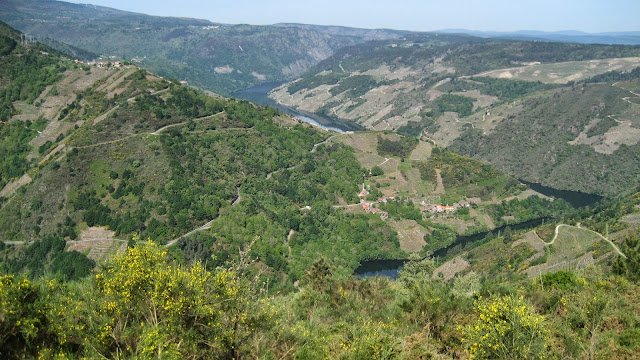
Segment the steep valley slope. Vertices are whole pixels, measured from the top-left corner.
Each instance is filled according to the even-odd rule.
[[[519,178],[562,188],[611,195],[623,190],[634,190],[640,183],[635,175],[638,164],[636,146],[639,140],[638,108],[640,101],[636,91],[640,62],[638,47],[570,44],[481,39],[456,35],[427,34],[407,36],[401,39],[373,42],[341,49],[297,80],[274,89],[269,96],[286,106],[332,118],[358,123],[370,129],[396,131],[421,138],[493,164]],[[625,170],[618,164],[626,164],[631,168]]]
[[[469,159],[406,136],[372,132],[338,134],[317,129],[274,110],[244,101],[209,96],[131,65],[113,64],[107,67],[78,64],[37,43],[20,45],[18,34],[4,27],[1,88],[4,98],[11,100],[3,105],[0,211],[0,240],[21,244],[55,237],[101,261],[109,251],[117,251],[125,241],[148,238],[172,248],[181,257],[188,260],[216,258],[210,265],[217,266],[238,258],[237,249],[248,247],[259,260],[254,269],[282,284],[301,278],[309,262],[322,254],[342,273],[350,274],[362,260],[374,258],[404,258],[408,252],[431,252],[451,243],[458,235],[490,230],[507,222],[518,222],[568,212],[569,206],[561,201],[551,202],[517,181],[476,160]],[[433,210],[449,205],[446,215]]]
[[[384,30],[358,33],[351,35],[334,34],[301,27],[233,25],[215,23],[205,20],[151,16],[96,6],[49,0],[9,0],[0,2],[0,19],[19,30],[66,51],[70,50],[70,46],[91,51],[77,54],[90,59],[91,53],[105,56],[106,60],[129,60],[161,75],[187,81],[192,85],[223,94],[227,94],[264,82],[280,82],[293,79],[333,53],[336,49],[374,38],[393,38],[399,36],[399,32]]]

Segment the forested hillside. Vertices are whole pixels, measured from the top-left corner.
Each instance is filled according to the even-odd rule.
[[[542,182],[553,187],[610,195],[636,189],[640,184],[637,174],[640,170],[640,124],[638,116],[640,112],[640,98],[628,90],[638,81],[627,82],[587,84],[578,85],[547,93],[531,96],[525,99],[494,108],[492,116],[507,118],[486,132],[481,128],[466,128],[449,147],[454,151],[483,160],[520,177],[535,182]]]

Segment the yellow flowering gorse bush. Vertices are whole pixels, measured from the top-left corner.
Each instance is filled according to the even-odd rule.
[[[547,349],[547,340],[549,333],[543,316],[537,315],[523,297],[511,296],[505,296],[490,300],[478,300],[473,308],[478,316],[475,322],[461,329],[470,354],[470,359],[545,359]]]

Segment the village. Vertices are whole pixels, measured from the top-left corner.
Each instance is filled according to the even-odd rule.
[[[80,64],[85,64],[91,66],[95,66],[101,68],[121,68],[123,65],[122,61],[93,61],[83,62],[85,61],[79,59],[75,59],[73,63]]]
[[[395,197],[389,197],[383,196],[374,201],[367,201],[366,198],[370,193],[363,183],[362,189],[358,195],[360,199],[360,204],[366,213],[376,214],[380,216],[382,220],[386,220],[388,217],[388,212],[382,210],[378,208],[378,204],[382,203],[386,203],[390,200],[395,200]],[[420,211],[424,213],[439,214],[451,214],[461,209],[470,207],[470,203],[465,200],[460,200],[452,205],[432,204],[427,204],[424,200],[420,204]]]

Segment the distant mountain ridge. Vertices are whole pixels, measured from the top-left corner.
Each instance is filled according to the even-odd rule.
[[[368,40],[381,40],[398,38],[413,33],[411,31],[388,29],[368,29],[348,27],[344,26],[326,25],[300,24],[301,23],[279,23],[272,25],[278,27],[294,27],[308,29],[331,35],[354,36]]]
[[[609,32],[591,33],[573,30],[568,30],[548,32],[533,30],[522,30],[510,32],[492,31],[482,31],[463,29],[444,29],[435,31],[439,33],[464,34],[487,38],[504,38],[526,40],[553,41],[592,44],[640,45],[640,31]]]
[[[282,82],[292,80],[344,47],[371,41],[396,39],[421,33],[389,29],[362,29],[349,27],[286,23],[264,26],[222,24],[200,19],[154,16],[118,10],[106,7],[49,0],[5,0],[0,3],[0,20],[60,50],[82,59],[91,59],[98,55],[110,56],[114,59],[126,59],[163,76],[188,81],[190,85],[226,95],[264,82]],[[633,33],[583,34],[568,32],[546,34],[526,31],[512,34],[473,32],[467,30],[443,30],[443,33],[458,32],[483,37],[500,37],[531,40],[636,44],[640,44],[640,35]]]
[[[90,52],[129,60],[161,75],[187,81],[192,85],[221,93],[228,94],[264,82],[280,82],[293,79],[333,53],[336,49],[364,41],[369,37],[385,38],[397,35],[390,31],[381,33],[363,32],[361,36],[332,34],[302,27],[227,25],[199,19],[162,17],[122,11],[99,6],[78,4],[47,0],[9,0],[0,2],[0,19],[8,24],[55,46],[61,42]]]

